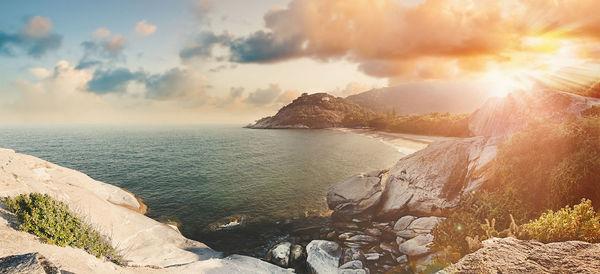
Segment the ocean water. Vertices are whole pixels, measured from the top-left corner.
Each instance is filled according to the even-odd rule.
[[[247,243],[247,248],[256,248],[261,242],[286,233],[279,230],[270,230],[263,224],[274,224],[309,215],[321,215],[327,212],[325,197],[328,187],[355,173],[390,167],[402,156],[397,150],[373,138],[331,130],[267,130],[245,129],[237,126],[1,126],[0,131],[0,147],[13,149],[18,152],[33,155],[60,165],[81,171],[98,180],[128,189],[142,198],[149,208],[147,215],[157,220],[177,222],[182,233],[187,237],[205,242],[217,250],[251,253],[238,250],[239,241],[253,239],[255,243]],[[214,232],[214,224],[225,224],[241,215],[248,228],[234,228],[235,222],[224,232]]]

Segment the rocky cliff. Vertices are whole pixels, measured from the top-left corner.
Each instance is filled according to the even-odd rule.
[[[112,263],[98,259],[80,249],[43,244],[34,235],[16,230],[16,218],[2,206],[0,206],[0,257],[36,252],[41,254],[63,271],[75,273],[103,273],[156,272],[189,273],[231,273],[241,271],[283,273],[288,271],[271,264],[254,258],[236,255],[223,258],[222,254],[201,243],[183,237],[177,230],[166,224],[158,222],[139,213],[141,205],[134,195],[117,187],[94,180],[82,173],[47,162],[38,158],[17,153],[7,149],[0,149],[0,197],[14,196],[29,193],[45,193],[63,202],[103,234],[111,238],[113,244],[128,263],[129,267],[118,266]]]
[[[309,95],[304,94],[279,110],[276,115],[260,119],[254,124],[248,125],[247,128],[268,129],[299,128],[329,128],[350,126],[354,126],[353,122],[360,120],[368,120],[374,116],[373,112],[357,105],[345,99],[329,95],[325,93],[318,93]]]

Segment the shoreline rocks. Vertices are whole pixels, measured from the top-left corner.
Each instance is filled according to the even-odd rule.
[[[355,216],[366,214],[377,206],[381,197],[384,188],[384,184],[387,178],[388,170],[377,170],[371,172],[359,174],[346,179],[345,180],[330,187],[327,193],[326,199],[329,208],[333,210],[340,217],[350,219]]]

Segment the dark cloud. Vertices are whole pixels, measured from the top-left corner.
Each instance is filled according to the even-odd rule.
[[[234,62],[245,63],[259,63],[279,61],[300,55],[303,41],[303,37],[299,36],[294,36],[286,38],[282,38],[276,37],[273,33],[269,33],[262,31],[258,31],[247,37],[235,39],[229,43],[231,54],[230,60]]]
[[[268,105],[274,102],[278,98],[282,91],[278,84],[271,84],[268,88],[262,89],[258,89],[253,92],[249,94],[245,101],[250,104],[256,105],[257,106],[261,106]]]
[[[115,92],[124,92],[127,84],[131,81],[143,81],[146,79],[146,75],[143,71],[135,72],[131,72],[130,70],[123,68],[118,68],[120,69],[108,70],[105,71],[99,70],[94,71],[93,79],[88,82],[88,90],[95,93],[102,94],[110,93]]]
[[[84,51],[84,54],[76,68],[81,69],[87,68],[103,64],[102,60],[107,60],[111,62],[120,61],[125,61],[125,57],[123,53],[124,47],[125,49],[126,40],[123,36],[117,35],[112,38],[106,37],[92,39],[82,42],[81,45]]]
[[[49,19],[37,16],[29,19],[25,24],[20,32],[12,33],[0,31],[0,54],[8,56],[15,56],[18,50],[24,51],[27,55],[38,58],[53,50],[60,48],[62,41],[62,36],[51,32],[52,23]]]
[[[212,56],[212,52],[213,48],[217,45],[227,45],[231,39],[230,35],[225,34],[219,35],[214,34],[213,32],[206,31],[201,33],[200,33],[196,39],[196,41],[191,43],[182,50],[181,50],[179,55],[183,59],[189,59],[195,57],[206,58]]]

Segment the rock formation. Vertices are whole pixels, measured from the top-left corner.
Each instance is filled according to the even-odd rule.
[[[330,209],[342,216],[353,216],[362,214],[374,208],[378,203],[383,191],[383,184],[381,183],[387,181],[387,171],[374,171],[364,174],[358,174],[330,187],[327,193],[327,202]]]
[[[40,253],[34,252],[36,253],[30,253],[19,255],[14,255],[5,257],[0,259],[0,273],[16,274],[19,273],[42,274],[61,274],[60,270],[51,262],[44,257],[39,254]]]
[[[135,268],[122,267],[96,258],[80,249],[43,244],[30,234],[16,229],[14,216],[0,204],[0,257],[33,252],[38,252],[57,265],[60,269],[75,273],[154,272],[167,269],[171,272],[235,272],[235,269],[252,269],[277,273],[284,273],[289,271],[258,259],[244,256],[232,256],[225,258],[218,252],[199,242],[187,239],[169,225],[158,222],[139,213],[140,204],[134,195],[117,187],[94,180],[82,173],[50,163],[32,156],[20,154],[8,149],[0,149],[0,197],[13,196],[30,193],[44,193],[66,203],[70,208],[103,234],[111,237],[112,243],[122,254],[130,266],[140,266]]]
[[[465,256],[457,263],[439,272],[443,274],[458,273],[600,273],[600,244],[593,244],[577,241],[560,242],[545,244],[535,241],[525,241],[512,238],[493,238],[482,242],[483,247],[475,252]]]
[[[497,139],[487,139],[483,137],[473,137],[432,143],[426,148],[399,160],[397,164],[392,168],[382,196],[381,207],[378,212],[379,216],[391,219],[396,219],[406,214],[421,216],[440,214],[440,210],[453,207],[458,203],[462,194],[477,188],[486,179],[484,176],[489,163],[494,159],[497,151]]]

